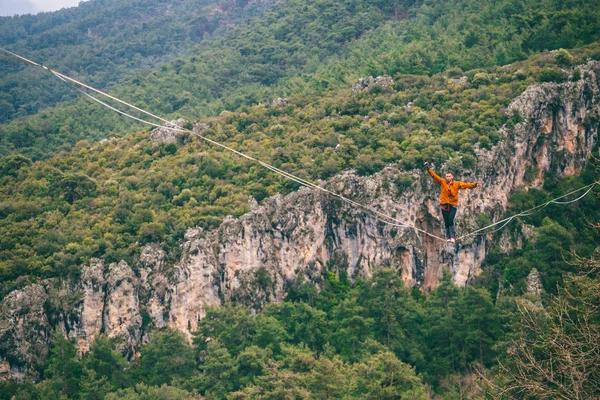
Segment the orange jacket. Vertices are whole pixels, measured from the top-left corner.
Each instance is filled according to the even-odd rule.
[[[439,184],[441,189],[440,198],[440,204],[450,204],[454,206],[458,206],[458,191],[461,189],[471,189],[476,187],[478,183],[467,183],[455,181],[451,184],[446,183],[446,180],[437,175],[434,171],[427,167],[427,170],[434,180]]]

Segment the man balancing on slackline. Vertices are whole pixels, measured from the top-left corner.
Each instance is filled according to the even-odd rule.
[[[456,239],[454,221],[455,216],[458,204],[458,190],[465,189],[481,188],[481,183],[467,183],[455,181],[452,173],[447,172],[444,179],[437,175],[429,166],[429,162],[424,162],[428,172],[439,185],[441,190],[440,197],[440,208],[441,208],[446,230],[446,237],[450,243],[455,243]]]

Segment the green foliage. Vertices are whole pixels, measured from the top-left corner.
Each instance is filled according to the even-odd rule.
[[[194,341],[198,350],[205,350],[207,346],[216,335],[222,342],[227,344],[227,349],[234,356],[238,356],[247,342],[251,340],[253,345],[257,345],[261,348],[267,348],[277,353],[279,347],[271,347],[286,340],[287,333],[278,320],[268,315],[254,316],[249,309],[241,308],[228,304],[224,306],[207,309],[205,318],[201,320]]]
[[[169,329],[150,334],[151,343],[141,348],[141,359],[129,364],[113,350],[111,341],[103,337],[97,339],[88,354],[79,361],[73,344],[58,333],[54,334],[51,355],[44,376],[48,379],[36,384],[23,385],[10,389],[17,398],[74,398],[97,399],[129,398],[133,399],[198,398],[266,399],[288,397],[298,398],[427,399],[432,390],[436,395],[452,397],[461,383],[457,382],[457,376],[468,374],[475,367],[493,368],[500,351],[505,351],[515,320],[514,303],[503,297],[496,306],[487,289],[471,287],[461,289],[453,285],[450,274],[445,273],[440,286],[429,293],[429,297],[415,295],[405,287],[397,271],[377,267],[372,278],[349,287],[333,274],[326,275],[330,283],[314,298],[315,307],[298,300],[269,305],[263,312],[255,313],[244,307],[232,304],[208,309],[206,317],[200,321],[192,349],[181,334]],[[555,229],[551,222],[543,222],[543,228]]]
[[[502,283],[506,292],[515,295],[522,294],[526,288],[525,280],[531,269],[536,268],[540,273],[545,291],[549,293],[556,293],[557,289],[562,283],[564,273],[574,272],[573,263],[576,255],[584,257],[591,257],[597,246],[597,230],[588,222],[600,220],[600,213],[597,207],[598,189],[594,189],[591,193],[577,202],[567,206],[552,204],[532,216],[520,219],[529,225],[528,239],[521,248],[505,254],[495,247],[491,249],[486,262],[501,274]],[[592,170],[589,168],[584,170],[581,178],[574,177],[545,183],[549,192],[534,190],[513,194],[508,213],[514,213],[527,209],[574,190],[593,181]],[[521,235],[519,224],[512,223],[506,228],[515,235]]]
[[[153,71],[133,72],[154,56],[143,57],[130,68],[132,53],[121,48],[154,46],[155,39],[129,45],[127,40],[116,41],[103,51],[114,52],[115,68],[91,71],[92,76],[104,74],[99,83],[105,82],[111,74],[115,76],[111,93],[166,117],[200,118],[220,115],[223,110],[240,110],[246,106],[269,101],[274,97],[319,96],[354,84],[359,77],[385,75],[401,80],[403,74],[432,75],[450,69],[450,75],[457,75],[458,68],[471,78],[473,87],[487,82],[479,73],[500,79],[497,75],[482,70],[523,60],[537,52],[561,48],[569,50],[574,62],[582,62],[585,58],[577,48],[598,40],[598,9],[590,2],[579,0],[564,5],[553,0],[522,2],[517,8],[512,0],[491,3],[478,0],[453,0],[431,4],[427,2],[368,2],[302,1],[296,0],[277,3],[259,17],[246,21],[245,16],[259,14],[263,7],[244,2],[221,13],[209,13],[219,27],[224,20],[244,21],[234,29],[199,43],[191,54],[164,64]],[[83,99],[77,99],[43,111],[30,118],[21,118],[0,126],[0,153],[21,152],[35,159],[43,158],[69,148],[82,139],[97,140],[112,134],[130,132],[140,126]],[[186,30],[196,14],[220,1],[205,0],[199,4],[181,0],[174,9],[188,12],[181,25],[174,24],[182,31],[176,40],[158,51],[157,59],[167,58],[162,51],[177,48],[177,41],[186,42],[190,35],[206,28],[202,23]],[[16,85],[0,111],[21,110],[26,114],[45,106],[38,99],[47,97]],[[84,76],[96,53],[90,51],[78,65],[64,65]],[[365,157],[357,167],[369,174],[370,163],[377,169],[385,157]],[[60,67],[73,48],[66,45],[52,54]],[[343,115],[356,115],[357,103],[350,101],[336,109]],[[540,78],[546,80],[565,79],[555,70],[541,69]],[[61,89],[61,96],[50,96],[51,102],[72,96],[70,89],[56,81],[55,86]],[[161,2],[148,6],[153,18],[161,19]],[[147,0],[129,0],[122,6],[125,10],[133,4],[143,10]],[[279,136],[284,123],[275,123],[270,135]],[[560,50],[549,62],[564,63]],[[337,169],[334,162],[322,173],[326,176]],[[22,97],[28,105],[16,106],[11,103]],[[382,111],[376,105],[360,115]],[[237,129],[261,125],[237,123]],[[54,47],[43,47],[42,58]],[[82,46],[88,46],[94,41],[88,37]],[[150,28],[141,32],[151,35],[156,31]],[[428,78],[415,80],[421,87]],[[50,85],[41,82],[34,87],[44,88]],[[148,22],[147,26],[164,26],[159,23]],[[405,83],[399,82],[394,85],[401,90]],[[155,34],[165,40],[163,32]],[[115,75],[115,69],[126,71]],[[344,124],[337,129],[347,129]],[[31,96],[19,96],[31,92]]]
[[[175,17],[162,32],[165,3],[130,0],[117,4],[112,16],[95,16],[96,2],[85,3],[76,11],[3,20],[0,37],[17,47],[29,40],[33,57],[41,57],[61,69],[68,68],[115,94],[168,117],[203,118],[210,128],[203,134],[306,179],[324,179],[351,167],[362,175],[373,174],[392,162],[406,170],[390,183],[400,192],[410,189],[413,179],[408,170],[419,167],[425,159],[458,170],[476,170],[475,146],[489,149],[503,138],[497,131],[505,123],[509,129],[522,121],[519,114],[505,115],[506,106],[530,84],[568,79],[564,68],[598,55],[598,41],[599,8],[592,2],[450,0],[445,2],[296,0],[279,2],[263,14],[256,2],[170,1]],[[455,376],[468,374],[476,365],[491,368],[507,346],[506,332],[511,330],[515,307],[504,295],[524,293],[526,277],[534,266],[540,272],[546,291],[555,291],[574,258],[571,252],[590,254],[597,245],[597,233],[584,221],[599,221],[597,200],[591,196],[568,208],[553,205],[524,221],[533,226],[533,236],[510,255],[492,248],[485,275],[494,296],[483,287],[456,288],[446,273],[440,286],[426,295],[407,289],[394,269],[373,268],[373,278],[350,283],[345,260],[330,260],[317,288],[300,277],[289,285],[288,301],[250,309],[233,304],[207,309],[190,346],[184,336],[170,329],[153,332],[139,359],[128,364],[107,338],[99,337],[85,356],[78,356],[74,344],[55,332],[50,357],[40,383],[2,383],[0,389],[16,399],[59,398],[113,399],[262,398],[427,398],[425,384],[438,394],[453,396]],[[134,259],[141,243],[158,242],[174,248],[188,227],[216,228],[225,215],[240,215],[249,210],[248,195],[260,201],[271,194],[293,192],[299,186],[192,137],[178,145],[160,145],[149,140],[146,132],[123,135],[140,127],[78,99],[45,110],[72,95],[59,85],[45,101],[35,87],[45,87],[36,73],[1,62],[0,118],[6,119],[42,112],[0,126],[0,295],[39,278],[75,275],[91,257],[102,257],[108,262]],[[592,180],[589,170],[581,178],[549,181],[543,190],[519,193],[512,197],[509,214],[528,208]],[[394,77],[394,91],[370,90],[354,94],[349,90],[359,77],[385,75]],[[274,282],[265,269],[255,275],[257,285],[268,289]],[[100,72],[92,45],[113,62]],[[276,96],[288,97],[282,108],[266,103]],[[126,15],[137,15],[142,25],[120,21]],[[222,26],[260,15],[229,30]],[[164,62],[152,71],[134,72],[157,62]],[[591,79],[574,70],[572,80]],[[533,179],[538,171],[529,167],[525,179]],[[105,37],[94,38],[96,28],[105,30]],[[190,38],[201,43],[190,51]]]
[[[570,52],[564,49],[559,49],[555,54],[555,59],[558,64],[564,66],[569,66],[573,63],[574,59]]]
[[[525,169],[525,172],[523,177],[524,181],[529,183],[531,182],[538,177],[539,173],[538,169],[531,165],[527,165]]]
[[[5,380],[0,383],[0,400],[11,400],[16,394],[19,389],[23,390],[23,385],[19,385],[17,382],[10,380]]]
[[[552,67],[547,67],[540,70],[537,77],[541,82],[555,82],[560,83],[566,80],[567,76],[563,71],[558,68]]]
[[[347,395],[372,398],[392,398],[406,392],[418,397],[423,395],[421,384],[406,363],[416,367],[416,371],[436,386],[447,376],[458,371],[465,372],[475,363],[488,366],[493,365],[497,353],[493,348],[504,332],[500,319],[500,312],[493,304],[487,290],[470,288],[462,290],[452,284],[447,274],[441,287],[431,293],[431,300],[417,300],[404,285],[394,270],[377,269],[372,279],[341,291],[334,275],[326,274],[330,283],[323,288],[315,300],[316,308],[300,300],[268,305],[263,314],[254,315],[250,310],[229,304],[218,308],[208,308],[206,317],[201,321],[194,341],[201,374],[188,382],[187,388],[209,396],[223,397],[225,393],[236,391],[234,398],[268,397],[276,393],[295,393],[299,396],[315,395],[317,388],[307,373],[322,368],[332,374],[332,386],[319,389],[325,391],[348,386]],[[387,381],[392,375],[394,384]],[[403,383],[401,376],[407,377]]]
[[[203,373],[196,379],[195,386],[199,389],[200,393],[206,394],[210,397],[223,398],[238,386],[236,383],[237,377],[237,366],[235,360],[226,348],[217,340],[213,340],[208,344],[207,349],[201,360],[200,368]]]
[[[214,0],[195,1],[189,0],[179,1],[175,10],[161,11],[161,5],[143,0],[128,0],[123,8],[148,6],[156,20],[146,24],[158,27],[180,28],[178,33],[162,29],[152,30],[148,35],[157,35],[156,39],[130,43],[126,39],[115,43],[102,55],[109,58],[111,51],[126,54],[116,58],[125,71],[112,77],[111,83],[120,81],[111,92],[119,97],[130,99],[139,106],[151,109],[158,114],[175,116],[202,117],[218,115],[224,110],[232,109],[270,99],[274,89],[282,79],[313,72],[323,59],[336,56],[366,31],[392,18],[394,12],[386,2],[373,4],[365,2],[339,2],[331,0],[275,2],[261,18],[250,19],[224,35],[217,35],[211,40],[200,41],[191,52],[190,31],[204,37],[204,25],[198,21],[198,13],[205,13],[199,19],[216,25],[210,33],[227,20],[231,23],[245,20],[248,15],[259,14],[266,6],[261,3],[243,1],[234,3]],[[46,156],[75,143],[84,137],[84,132],[93,132],[88,138],[101,139],[111,132],[130,131],[140,126],[99,108],[87,99],[75,99],[63,105],[43,111],[31,118],[22,118],[0,128],[3,140],[0,144],[0,151],[6,146],[37,158]],[[128,51],[127,45],[134,49],[158,45],[157,61],[166,58],[165,50],[178,49],[169,54],[170,58],[188,52],[186,57],[166,63],[151,73],[138,71],[147,65],[131,65],[130,57],[138,52]],[[175,41],[166,48],[160,48],[160,41],[167,38],[174,33],[184,45],[180,50]],[[175,11],[183,23],[161,23],[161,15],[170,14]],[[60,89],[60,96],[73,97],[73,91],[65,85]],[[95,56],[82,60],[83,66],[95,65]],[[42,96],[26,97],[23,107]],[[66,68],[74,70],[83,69],[58,62]],[[13,80],[9,86],[18,86],[18,73]],[[110,69],[104,71],[104,83],[110,76]],[[4,113],[10,113],[11,107],[5,104]],[[41,82],[36,86],[43,88],[49,85]],[[68,53],[72,51],[67,45],[64,51]],[[116,15],[122,15],[122,11],[117,8]],[[221,8],[227,12],[212,12]],[[81,116],[74,120],[73,114]],[[187,8],[194,11],[186,14]],[[55,102],[58,96],[51,96]]]
[[[141,360],[126,374],[123,360],[113,349],[111,342],[99,337],[87,356],[78,361],[72,344],[59,336],[44,376],[48,379],[36,385],[19,387],[16,398],[56,397],[61,393],[84,393],[90,398],[99,397],[142,381],[150,385],[166,384],[217,398],[229,396],[269,396],[273,393],[296,393],[300,396],[331,392],[336,385],[342,385],[350,397],[386,396],[389,389],[392,397],[398,395],[394,388],[385,389],[386,376],[370,375],[359,385],[359,378],[369,357],[380,352],[391,352],[400,361],[390,360],[388,366],[398,365],[399,371],[407,371],[401,362],[413,367],[422,380],[440,392],[459,374],[466,374],[476,364],[491,368],[500,351],[504,333],[512,328],[504,309],[494,305],[487,290],[482,288],[457,289],[451,282],[449,275],[445,275],[441,285],[429,294],[429,300],[406,289],[396,271],[376,268],[372,279],[351,284],[345,272],[348,263],[340,259],[329,262],[320,285],[320,291],[301,281],[291,290],[288,302],[267,305],[262,313],[231,304],[207,310],[206,317],[200,321],[192,350],[181,335],[172,331],[158,332],[150,336],[152,343],[143,349]],[[488,261],[502,277],[505,293],[522,294],[527,275],[533,267],[539,269],[546,290],[553,291],[565,271],[570,270],[571,250],[588,255],[596,246],[596,232],[585,222],[599,218],[594,195],[589,195],[570,207],[554,205],[525,220],[536,228],[533,240],[513,254],[502,255],[492,252]],[[509,212],[526,209],[587,183],[594,177],[585,169],[581,178],[548,181],[545,190],[532,190],[512,196]],[[141,208],[121,207],[110,217],[131,225],[131,229],[157,219],[156,213]],[[22,179],[25,169],[33,179],[43,179],[42,172],[52,180],[65,174],[42,164],[21,167],[18,174]],[[64,255],[77,256],[84,248],[64,239],[66,224],[49,237],[47,247],[61,239],[67,243]],[[309,377],[305,365],[315,362],[314,367],[332,375],[333,383],[317,385],[319,377]],[[179,184],[177,179],[169,179],[169,188],[162,179],[155,183],[166,193]],[[197,191],[181,192],[181,203],[186,204],[197,196]],[[45,218],[62,219],[62,212],[47,212]],[[418,385],[411,390],[398,381],[402,391],[421,393]],[[348,385],[346,379],[351,379],[357,386]],[[71,157],[68,162],[77,163],[77,158]],[[293,353],[294,362],[285,359]],[[68,206],[77,208],[79,200]],[[99,185],[98,191],[107,190]],[[146,148],[137,149],[143,154]]]
[[[600,301],[600,281],[597,274],[600,264],[597,257],[600,253],[596,253],[590,257],[576,259],[579,274],[566,274],[564,284],[560,287],[556,296],[552,296],[543,308],[537,299],[529,297],[517,300],[512,333],[508,334],[507,351],[503,355],[498,373],[493,375],[488,384],[495,398],[506,398],[525,395],[529,398],[597,398],[599,377],[598,370],[589,366],[598,364],[600,360],[598,353],[590,350],[597,347],[597,335],[600,330],[600,316],[597,305]]]
[[[336,350],[337,354],[345,361],[357,361],[363,354],[362,346],[369,339],[373,339],[373,333],[375,320],[366,316],[366,310],[358,304],[357,299],[353,298],[342,301],[332,311],[331,333],[329,337],[329,342]]]
[[[139,381],[152,385],[158,386],[166,384],[169,385],[174,379],[185,379],[189,377],[193,374],[194,365],[194,357],[192,348],[188,345],[185,337],[179,332],[167,328],[166,330],[155,332],[150,337],[151,342],[145,348],[140,360],[140,365],[137,371]]]
[[[357,392],[360,393],[360,398],[373,399],[396,399],[407,400],[411,399],[420,400],[424,400],[429,398],[423,386],[411,367],[400,361],[392,352],[381,352],[367,358],[363,363],[356,365],[355,370],[357,376],[356,380]]]
[[[54,393],[70,397],[74,397],[80,390],[80,381],[83,375],[82,363],[76,358],[77,350],[73,342],[65,338],[62,332],[56,331],[52,335],[51,342],[50,355],[47,366],[44,372],[44,377],[50,380],[52,385],[47,388]]]
[[[89,351],[83,359],[85,375],[87,379],[86,384],[90,386],[87,390],[92,391],[100,391],[108,385],[111,387],[106,392],[129,385],[128,376],[125,372],[128,366],[126,360],[121,354],[114,350],[114,343],[106,337],[102,336],[97,336]]]
[[[188,227],[200,226],[208,230],[217,226],[225,215],[241,215],[249,210],[248,195],[262,201],[268,195],[296,190],[298,186],[234,155],[211,147],[196,139],[179,147],[170,147],[152,142],[142,132],[120,139],[115,138],[95,145],[82,141],[71,151],[35,164],[22,156],[8,156],[0,166],[6,173],[0,179],[0,230],[11,233],[0,237],[0,295],[6,294],[19,276],[46,277],[75,273],[92,257],[101,257],[111,262],[134,259],[139,243],[163,242],[173,248]],[[497,130],[504,123],[518,123],[519,116],[506,117],[502,111],[524,88],[519,81],[495,82],[477,87],[468,85],[454,88],[454,84],[436,76],[424,87],[419,77],[401,75],[396,80],[405,89],[392,95],[388,93],[351,95],[347,88],[315,101],[303,96],[290,98],[284,110],[260,105],[207,120],[211,128],[204,134],[301,177],[312,179],[327,177],[344,169],[356,168],[360,174],[372,174],[387,164],[396,162],[405,170],[420,166],[425,159],[441,164],[449,160],[454,169],[476,170],[473,143],[479,141],[480,147],[489,147],[501,140]],[[393,181],[399,193],[410,188],[412,178],[407,172]],[[347,110],[351,102],[355,109],[352,114],[339,116],[337,110]],[[271,133],[274,126],[286,126],[286,135]],[[511,68],[495,73],[500,78],[513,76]]]
[[[30,166],[33,162],[28,158],[18,154],[11,154],[4,159],[0,165],[0,175],[7,175],[16,176],[19,169],[23,167]]]
[[[488,74],[479,72],[475,74],[472,80],[473,84],[477,86],[488,84],[490,83],[490,78]]]
[[[403,359],[414,365],[419,364],[424,360],[418,341],[420,334],[418,321],[421,317],[418,305],[400,279],[396,272],[386,269],[378,269],[373,276],[373,281],[371,285],[361,285],[360,290],[361,305],[365,308],[365,315],[373,319],[374,335],[376,339],[391,349]]]
[[[54,192],[59,194],[67,203],[72,204],[77,200],[87,196],[90,196],[96,188],[96,184],[88,177],[79,173],[75,173],[73,174],[65,174],[57,178],[52,188]]]
[[[179,0],[171,2],[140,0],[123,1],[107,0],[100,2],[93,2],[51,13],[43,13],[10,18],[0,17],[0,46],[19,52],[50,67],[63,72],[76,71],[79,79],[101,88],[109,87],[117,81],[147,68],[156,68],[161,64],[186,54],[200,42],[213,40],[230,30],[229,26],[260,15],[271,2],[257,3],[241,0],[234,3],[216,0]],[[77,93],[67,85],[49,79],[50,75],[42,71],[2,59],[0,63],[0,85],[2,92],[0,99],[0,121],[4,122],[12,118],[30,115],[69,99],[73,99]],[[186,66],[178,60],[173,62],[172,67],[175,73],[181,73]],[[133,82],[141,83],[138,76]]]
[[[187,400],[200,399],[200,397],[196,396],[189,392],[179,388],[166,385],[158,386],[151,386],[141,383],[129,388],[120,390],[116,392],[107,394],[104,400]]]
[[[406,74],[416,63],[401,66],[389,60],[429,49],[440,53],[451,49],[428,37],[445,23],[444,33],[466,39],[455,24],[472,15],[470,9],[415,3],[377,3],[376,7],[360,3],[323,3],[285,2],[275,6],[270,13],[243,24],[226,35],[200,45],[198,56],[176,61],[159,70],[115,87],[118,95],[140,99],[142,107],[173,103],[160,97],[184,87],[198,99],[214,99],[200,105],[189,103],[180,112],[190,116],[218,115],[205,121],[211,126],[205,134],[303,178],[324,179],[351,167],[364,176],[374,173],[390,163],[398,163],[405,171],[420,166],[425,159],[440,164],[448,161],[454,169],[476,170],[475,144],[488,149],[502,139],[497,130],[505,123],[510,127],[521,121],[519,114],[504,115],[505,107],[545,70],[559,71],[556,58],[543,53],[501,69],[481,67],[495,64],[479,53],[477,71],[462,63],[466,58],[432,54],[422,60],[446,60],[446,67],[426,67],[435,72],[453,66],[447,75],[466,75],[471,81],[458,85],[444,74],[425,76]],[[196,140],[178,145],[159,145],[148,140],[143,132],[98,143],[92,142],[109,132],[123,132],[124,119],[77,103],[3,126],[1,137],[35,158],[43,158],[69,143],[76,143],[71,150],[39,164],[13,153],[0,161],[0,230],[7,233],[0,236],[0,298],[9,291],[38,277],[76,274],[91,257],[101,257],[110,262],[134,259],[141,243],[161,242],[173,247],[189,227],[215,228],[225,215],[240,215],[249,210],[248,195],[260,201],[271,194],[295,191],[298,185]],[[350,93],[350,86],[358,76],[375,73],[393,75],[397,93]],[[285,108],[241,105],[272,98],[273,90],[258,89],[255,81],[270,70],[278,77],[275,85],[289,96]],[[467,39],[471,47],[456,52],[482,51],[486,29],[479,29]],[[523,24],[519,16],[533,5],[528,3],[508,15],[502,6],[503,23]],[[227,96],[239,96],[244,93],[239,112],[222,113]],[[473,17],[476,24],[493,24],[499,10],[486,3],[489,22]],[[410,188],[409,174],[394,181],[399,192]],[[593,47],[568,51],[575,60],[583,60]],[[387,21],[405,6],[412,10],[404,20]],[[0,153],[15,150],[11,145],[0,145]],[[78,141],[81,133],[90,133],[89,140]],[[565,18],[581,15],[570,9]],[[348,25],[353,27],[342,34],[336,31]],[[338,51],[333,60],[320,62]],[[535,35],[536,26],[526,35]],[[258,48],[279,50],[260,52]],[[411,43],[431,44],[414,47]],[[294,63],[279,62],[294,58]]]
[[[107,377],[105,376],[98,377],[97,373],[93,370],[84,370],[84,375],[80,383],[80,398],[87,400],[103,400],[108,393],[113,389],[112,385],[109,382]]]

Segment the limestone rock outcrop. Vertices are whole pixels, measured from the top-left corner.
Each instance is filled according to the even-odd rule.
[[[149,138],[153,141],[164,144],[181,144],[186,143],[189,139],[190,133],[184,130],[187,125],[189,129],[188,121],[182,118],[170,121],[164,124],[164,126],[153,129],[150,133]],[[205,123],[191,123],[191,132],[201,135],[207,130],[209,129],[209,125]]]
[[[527,278],[527,289],[526,293],[533,298],[541,302],[541,298],[543,291],[543,287],[540,275],[537,269],[533,268],[530,272]]]
[[[272,108],[284,108],[288,103],[287,99],[284,99],[280,97],[279,97],[272,100],[271,105]]]
[[[150,139],[159,143],[170,144],[176,144],[181,143],[184,132],[181,132],[175,129],[182,129],[186,123],[186,119],[181,118],[180,119],[171,121],[167,123],[162,127],[158,127],[154,129],[150,132]]]
[[[380,90],[386,92],[390,92],[394,90],[393,87],[394,82],[392,78],[388,76],[379,76],[374,78],[370,76],[366,78],[360,78],[357,84],[352,89],[353,93],[356,94],[366,90],[371,91],[376,90]]]
[[[13,291],[4,299],[0,305],[0,379],[23,379],[27,370],[32,378],[37,378],[35,373],[36,367],[41,367],[48,354],[48,338],[50,327],[46,313],[45,306],[48,296],[45,288],[39,284],[33,284],[22,289]]]

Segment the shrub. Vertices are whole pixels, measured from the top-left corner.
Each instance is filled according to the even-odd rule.
[[[362,154],[357,157],[354,167],[359,175],[369,175],[374,173],[380,170],[384,167],[384,163],[374,154]]]
[[[525,171],[524,176],[523,178],[525,182],[532,182],[538,174],[538,169],[534,167],[531,165],[527,165]]]
[[[552,67],[547,67],[540,70],[537,75],[538,80],[542,82],[553,82],[560,83],[566,81],[566,75],[563,71],[558,68]]]
[[[573,56],[566,50],[564,49],[559,49],[555,54],[555,60],[559,65],[566,66],[572,65],[572,64],[574,60]]]
[[[453,173],[455,175],[459,174],[462,170],[463,164],[462,166],[462,161],[460,158],[456,157],[448,160],[445,165],[445,171]]]
[[[513,74],[513,78],[516,80],[522,80],[526,79],[527,75],[523,69],[519,69]]]
[[[176,145],[171,143],[172,144],[167,144],[164,149],[165,153],[171,155],[175,154],[177,151],[177,147]]]
[[[472,80],[473,84],[477,87],[483,85],[490,84],[491,80],[489,75],[485,73],[476,73],[473,78]]]
[[[394,184],[395,184],[397,188],[398,194],[400,194],[406,190],[411,187],[414,181],[413,177],[409,175],[398,175],[394,180]]]
[[[463,72],[461,68],[457,67],[454,67],[446,71],[448,77],[451,78],[460,78],[462,75],[463,77]]]

